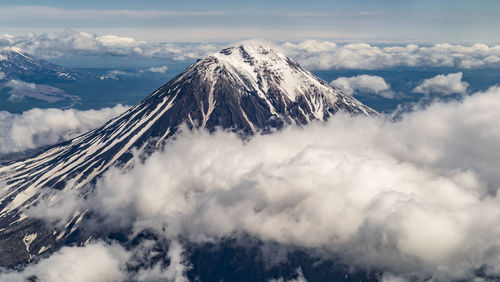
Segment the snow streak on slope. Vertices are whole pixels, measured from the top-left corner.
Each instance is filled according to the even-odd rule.
[[[129,123],[123,123],[123,119],[116,119],[101,128],[83,135],[63,144],[54,147],[36,157],[13,163],[0,167],[0,176],[9,180],[5,186],[0,205],[2,209],[2,215],[18,207],[22,203],[26,205],[30,204],[29,199],[36,193],[38,188],[46,186],[57,188],[62,188],[66,185],[75,188],[79,188],[106,169],[129,149],[140,136],[159,118],[172,106],[175,96],[167,97],[153,109],[149,111],[141,110],[134,114],[131,110],[124,114],[125,118],[132,114],[134,121]],[[4,205],[11,199],[10,204]],[[77,175],[70,175],[77,171]],[[115,151],[113,155],[108,154]],[[70,183],[65,183],[69,179]],[[18,194],[20,190],[24,191]]]

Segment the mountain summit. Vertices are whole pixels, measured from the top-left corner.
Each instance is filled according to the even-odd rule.
[[[49,242],[32,244],[30,252],[26,251],[22,234],[41,233],[40,224],[24,216],[21,210],[39,200],[43,188],[66,189],[79,189],[95,179],[111,166],[126,165],[132,158],[132,150],[142,149],[147,155],[157,149],[163,142],[174,134],[183,123],[190,128],[206,128],[210,130],[222,128],[246,134],[265,132],[291,124],[306,124],[314,120],[324,121],[341,110],[354,114],[377,115],[375,111],[303,69],[293,60],[266,47],[244,45],[225,49],[201,59],[149,96],[139,104],[103,126],[71,140],[50,147],[46,151],[25,159],[0,166],[0,183],[6,183],[0,192],[0,249],[17,250],[22,253],[0,255],[0,265],[12,265],[25,261],[34,254],[43,254],[47,245],[56,246],[64,243],[77,228],[73,224],[80,221],[83,215],[75,215],[67,230],[38,236]]]
[[[223,49],[218,53],[205,57],[190,67],[182,74],[173,80],[163,88],[167,92],[172,89],[182,96],[179,100],[186,106],[185,110],[189,113],[189,123],[193,126],[207,127],[211,129],[215,126],[220,126],[224,128],[233,128],[249,132],[281,127],[285,124],[305,124],[312,120],[324,120],[340,110],[358,114],[376,114],[373,110],[369,108],[303,69],[293,60],[266,47],[258,46],[242,46]]]

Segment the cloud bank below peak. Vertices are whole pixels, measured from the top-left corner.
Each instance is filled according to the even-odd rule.
[[[500,138],[498,127],[500,99],[500,88],[493,87],[487,91],[447,103],[437,102],[424,109],[405,114],[398,122],[379,118],[354,117],[339,114],[325,124],[315,124],[301,128],[290,127],[270,135],[258,135],[244,143],[236,134],[224,132],[182,132],[160,152],[155,152],[145,163],[139,163],[125,173],[113,168],[97,183],[95,195],[83,200],[69,197],[74,194],[69,190],[58,195],[60,204],[41,205],[29,210],[29,214],[47,218],[72,216],[76,210],[90,209],[99,214],[110,228],[130,228],[137,233],[144,229],[155,230],[170,241],[181,237],[193,242],[213,242],[241,234],[250,234],[262,240],[311,249],[319,249],[352,265],[387,272],[386,280],[416,277],[423,281],[473,280],[477,269],[484,267],[487,275],[500,275],[500,230],[495,223],[500,215],[500,200],[497,194],[500,182],[498,157],[490,152],[497,151]]]

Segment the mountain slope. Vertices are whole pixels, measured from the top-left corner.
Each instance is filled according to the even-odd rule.
[[[7,47],[9,48],[0,49],[0,72],[4,73],[6,79],[18,79],[33,82],[52,80],[72,81],[87,77],[86,75],[78,73],[61,66],[44,61],[22,51],[21,49],[13,47]]]
[[[60,189],[87,189],[86,185],[94,180],[112,165],[126,166],[132,159],[133,150],[142,150],[146,156],[161,146],[162,142],[170,137],[184,124],[189,128],[204,128],[211,130],[222,128],[239,132],[244,135],[278,129],[287,124],[306,124],[314,120],[324,121],[341,110],[354,114],[376,115],[376,112],[338,89],[319,79],[290,59],[265,47],[239,46],[225,49],[220,52],[201,59],[148,97],[139,104],[101,127],[69,141],[51,147],[44,152],[23,160],[8,163],[0,167],[0,182],[5,183],[0,193],[0,239],[8,232],[11,239],[2,242],[0,247],[17,245],[24,251],[21,233],[11,234],[15,230],[27,234],[20,226],[31,226],[30,232],[39,232],[40,226],[26,218],[21,210],[39,201],[41,193],[49,188]],[[81,220],[84,214],[76,214],[65,230],[48,235],[38,234],[39,238],[52,238],[33,246],[33,254],[42,254],[49,245],[54,246],[68,240],[77,228],[73,225]],[[8,264],[20,263],[33,255],[27,252]],[[5,257],[0,256],[0,264],[6,265]]]

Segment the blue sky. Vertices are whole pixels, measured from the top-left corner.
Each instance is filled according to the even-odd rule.
[[[421,1],[372,0],[310,1],[283,0],[227,1],[169,1],[147,0],[138,1],[124,0],[99,1],[95,0],[80,1],[40,0],[2,0],[0,7],[0,33],[18,34],[57,31],[67,28],[99,34],[113,34],[133,37],[140,40],[163,41],[214,41],[257,38],[279,40],[334,39],[339,41],[404,42],[498,43],[500,39],[500,16],[500,0],[467,1],[463,0]]]

